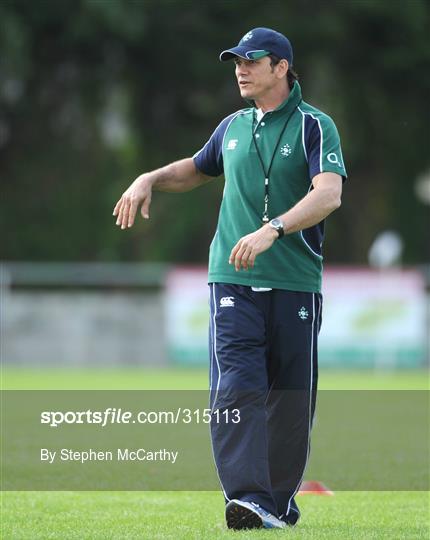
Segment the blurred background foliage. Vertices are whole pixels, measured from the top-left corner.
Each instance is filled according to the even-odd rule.
[[[0,152],[2,259],[17,260],[205,262],[216,223],[223,186],[221,178],[202,188],[182,195],[157,193],[153,199],[151,219],[123,232],[116,228],[111,213],[116,200],[138,174],[192,154],[202,147],[222,117],[244,106],[234,80],[233,65],[218,62],[218,52],[237,43],[243,33],[256,26],[270,26],[286,34],[293,42],[296,68],[300,76],[304,99],[333,116],[340,132],[349,176],[344,192],[342,208],[329,218],[325,255],[329,262],[365,264],[369,246],[380,231],[388,228],[399,232],[405,243],[404,263],[412,264],[428,260],[428,207],[416,195],[417,178],[430,174],[429,130],[430,110],[430,9],[428,0],[350,0],[325,2],[316,0],[183,1],[149,0],[0,0]]]

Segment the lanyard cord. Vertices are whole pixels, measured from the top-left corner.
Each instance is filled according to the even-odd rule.
[[[286,129],[288,123],[291,117],[300,103],[298,103],[290,113],[288,116],[280,133],[277,141],[274,147],[267,172],[255,137],[254,125],[252,125],[252,137],[254,145],[256,149],[260,164],[264,174],[265,178],[265,182],[264,209],[262,219],[263,223],[267,223],[269,220],[268,210],[269,198],[269,182],[270,174],[274,160],[276,152],[282,137]]]

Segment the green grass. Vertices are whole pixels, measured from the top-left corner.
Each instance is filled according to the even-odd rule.
[[[233,532],[226,529],[223,517],[223,501],[219,492],[44,492],[6,492],[2,494],[2,519],[1,538],[5,540],[26,539],[167,539],[231,539],[282,538],[342,540],[354,539],[401,539],[430,538],[429,492],[338,492],[333,496],[303,496],[297,498],[302,511],[302,519],[296,528],[283,531],[259,531]],[[53,369],[46,370],[7,368],[2,371],[2,388],[7,389],[205,389],[207,385],[207,371],[200,369],[143,370],[139,369],[83,369],[75,370]],[[373,371],[343,372],[326,371],[320,374],[320,389],[428,389],[428,373],[424,371],[384,372]]]
[[[121,369],[99,368],[83,369],[47,368],[42,369],[28,368],[9,368],[2,369],[2,388],[11,390],[22,389],[54,389],[59,390],[82,389],[101,389],[105,390],[146,389],[158,390],[185,389],[198,389],[205,390],[208,386],[208,374],[207,369],[197,368],[142,369],[138,368]],[[429,382],[428,371],[424,370],[384,371],[371,370],[345,371],[321,370],[319,378],[319,388],[323,390],[377,390],[420,390],[429,389]]]
[[[223,521],[223,502],[219,493],[205,492],[62,492],[21,493],[10,492],[4,496],[2,536],[3,540],[16,539],[74,539],[78,540],[137,539],[194,539],[198,540],[221,539],[293,538],[322,540],[371,539],[411,539],[428,538],[429,528],[429,500],[427,494],[410,492],[375,492],[339,493],[334,496],[304,496],[298,498],[302,511],[302,520],[296,528],[282,531],[252,531],[234,532],[227,529]]]

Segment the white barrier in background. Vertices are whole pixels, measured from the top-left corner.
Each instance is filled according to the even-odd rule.
[[[106,367],[116,365],[165,365],[167,361],[163,303],[163,288],[167,266],[159,264],[124,263],[9,262],[0,264],[1,320],[1,364],[42,366],[46,365]]]
[[[69,366],[89,366],[103,368],[118,365],[130,366],[149,365],[159,366],[166,364],[162,292],[119,291],[62,291],[12,291],[3,297],[2,306],[2,339],[1,364],[44,366],[42,365]]]
[[[363,367],[413,367],[424,365],[426,361],[426,339],[428,328],[424,277],[417,270],[378,270],[346,268],[325,269],[323,284],[323,324],[320,336],[319,357],[320,365]],[[167,344],[170,358],[176,362],[184,364],[206,363],[208,356],[207,331],[209,314],[207,276],[205,268],[176,268],[167,275],[165,312]]]
[[[341,364],[389,367],[412,367],[425,364],[426,358],[426,344],[427,324],[425,282],[423,275],[415,270],[379,270],[344,268],[326,270],[323,282],[323,294],[325,299],[323,311],[323,323],[320,342],[321,360],[323,364]]]
[[[168,359],[180,364],[208,365],[208,320],[209,316],[207,276],[205,267],[179,267],[170,271],[163,265],[122,264],[8,263],[1,268],[1,362],[12,364],[112,365],[131,364],[165,365]],[[324,287],[323,327],[320,336],[320,365],[363,367],[379,366],[390,367],[413,367],[428,363],[429,313],[426,309],[425,279],[418,270],[380,272],[366,269],[346,268],[329,268],[325,270]]]

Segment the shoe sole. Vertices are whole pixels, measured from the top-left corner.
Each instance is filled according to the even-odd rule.
[[[263,528],[263,524],[262,520],[258,514],[249,509],[234,502],[229,502],[226,508],[226,520],[228,528],[237,530],[248,529]]]

